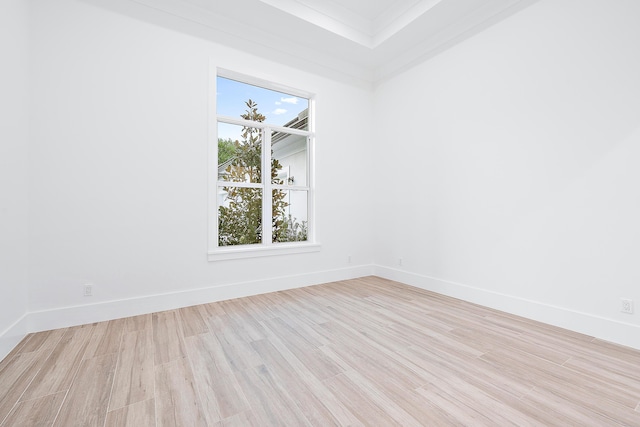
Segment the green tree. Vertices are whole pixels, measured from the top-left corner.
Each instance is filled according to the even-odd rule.
[[[226,198],[228,205],[219,207],[219,246],[254,244],[262,242],[263,235],[262,218],[262,189],[229,186],[222,189],[227,193]],[[230,165],[226,168],[222,179],[231,182],[260,183],[262,179],[262,150],[261,131],[255,128],[243,127],[241,135],[242,141],[234,143],[234,153]],[[286,209],[289,205],[286,199],[286,191],[280,190],[273,190],[272,197],[272,242],[302,241],[307,239],[307,226],[305,221],[299,223],[286,214]],[[250,99],[245,103],[247,110],[240,116],[246,120],[261,122],[265,121],[265,116],[258,112],[258,104]],[[283,181],[278,178],[278,174],[282,167],[277,159],[272,158],[271,163],[270,179],[272,184],[282,185]]]
[[[225,139],[219,138],[218,141],[218,164],[220,165],[224,163],[233,157],[234,157],[236,149],[236,143],[230,138]]]

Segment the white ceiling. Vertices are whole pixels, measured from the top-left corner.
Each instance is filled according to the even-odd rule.
[[[260,0],[263,2],[295,17],[304,20],[364,46],[372,49],[381,44],[442,1],[443,0],[346,0],[339,3],[331,0]]]
[[[533,3],[538,0],[82,0],[107,8],[112,9],[182,31],[194,34],[251,53],[286,62],[291,65],[335,78],[347,79],[367,84],[379,82],[448,48]]]
[[[298,2],[321,11],[323,7],[330,8],[334,10],[343,10],[356,15],[369,21],[374,21],[386,13],[396,10],[406,10],[420,1],[418,0],[345,0],[341,1],[329,0],[300,0]]]

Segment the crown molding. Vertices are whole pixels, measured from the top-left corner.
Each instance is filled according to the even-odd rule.
[[[480,2],[468,0],[457,2],[438,0],[422,0],[395,4],[407,6],[387,11],[373,21],[355,18],[340,8],[338,4],[329,0],[325,3],[308,0],[80,0],[111,10],[178,31],[206,39],[225,46],[259,56],[326,77],[360,86],[373,86],[428,59],[540,0],[487,0]],[[324,4],[321,11],[317,4]]]

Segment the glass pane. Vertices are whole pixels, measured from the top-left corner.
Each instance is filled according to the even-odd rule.
[[[254,183],[261,183],[262,165],[262,134],[260,129],[244,127],[242,126],[223,123],[218,123],[218,181]]]
[[[307,137],[279,132],[272,132],[272,154],[271,175],[273,184],[284,185],[307,186]]]
[[[256,104],[257,111],[263,116],[263,120],[255,120],[275,125],[290,127],[298,129],[308,130],[308,114],[309,100],[304,98],[252,85],[221,77],[217,77],[217,114],[232,117],[241,117],[247,114],[248,107],[247,102],[252,101]]]
[[[218,213],[218,229],[219,235],[218,246],[224,246],[258,244],[262,242],[262,189],[231,187],[221,187],[219,197],[223,202],[219,204]]]
[[[304,190],[273,190],[272,210],[273,216],[273,242],[283,242],[306,241],[308,236],[308,207],[307,198],[308,192]]]

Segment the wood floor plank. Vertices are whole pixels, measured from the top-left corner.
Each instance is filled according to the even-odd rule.
[[[201,313],[204,319],[208,322],[212,318],[213,318],[227,314],[222,306],[219,302],[214,302],[210,303],[199,305]]]
[[[44,426],[52,426],[66,395],[65,391],[53,394],[18,403],[3,423],[0,423],[3,426],[37,427]]]
[[[193,367],[197,390],[200,398],[207,421],[211,425],[240,413],[250,410],[250,406],[234,375],[232,370],[218,341],[211,333],[204,335],[198,335],[186,338],[187,352]]]
[[[266,319],[277,318],[281,312],[279,308],[281,304],[277,299],[270,298],[271,295],[274,295],[278,293],[266,294],[256,295],[245,299],[248,303],[243,307],[259,322]]]
[[[423,367],[428,374],[425,378],[431,383],[452,378],[462,378],[470,385],[480,388],[497,399],[502,401],[513,402],[523,397],[531,390],[532,386],[528,384],[524,384],[503,374],[502,370],[495,368],[481,359],[471,357],[461,354],[455,354],[448,352],[444,352],[434,346],[427,348],[415,346],[398,352],[404,357],[419,366]]]
[[[568,401],[573,403],[579,412],[595,419],[601,419],[603,423],[608,420],[617,418],[627,423],[631,421],[640,424],[640,419],[632,413],[632,407],[614,401],[615,392],[603,387],[591,377],[581,375],[577,376],[573,375],[565,368],[551,363],[542,359],[527,358],[525,354],[515,352],[495,351],[484,355],[481,358],[495,364],[498,360],[501,366],[508,366],[509,374],[521,381],[533,384],[537,393],[553,395],[554,399],[549,400],[556,402]],[[529,396],[534,392],[530,391]]]
[[[154,398],[154,348],[151,328],[136,331],[125,333],[122,338],[122,344],[120,349],[117,369],[115,374],[113,390],[109,409],[112,410]]]
[[[228,301],[224,301],[220,303],[224,308],[229,320],[229,322],[235,324],[236,328],[235,333],[240,336],[241,336],[244,341],[249,342],[262,339],[266,336],[259,322],[249,313],[245,307],[245,303],[241,298]]]
[[[339,421],[334,414],[314,393],[317,388],[298,377],[293,367],[288,361],[271,342],[268,338],[263,340],[254,341],[252,345],[265,363],[269,368],[271,373],[277,380],[278,385],[293,397],[293,402],[302,413],[311,425],[318,426],[339,425]]]
[[[63,336],[34,378],[30,386],[23,395],[22,400],[28,400],[69,389],[79,367],[93,329],[93,325],[86,325],[82,326],[69,328]]]
[[[424,378],[427,373],[424,368],[403,357],[398,357],[400,351],[406,346],[397,346],[396,342],[389,338],[389,334],[380,331],[376,333],[372,331],[364,332],[359,332],[345,323],[337,324],[329,322],[320,326],[329,330],[334,338],[334,343],[322,348],[323,352],[329,354],[326,349],[332,349],[333,359],[340,364],[344,370],[358,370],[364,373],[370,373],[375,375],[377,371],[370,366],[371,355],[374,355],[374,365],[381,369],[389,367],[398,374],[398,379],[403,379],[408,387],[416,387],[424,383]],[[340,354],[336,357],[336,348]]]
[[[344,374],[340,374],[331,378],[324,380],[325,384],[339,400],[345,404],[351,413],[357,417],[363,425],[370,426],[401,426],[400,421],[395,419],[381,406],[376,402],[372,401],[367,395],[364,390],[354,383]]]
[[[23,345],[18,346],[16,351],[12,353],[4,359],[0,365],[0,392],[0,422],[8,413],[12,405],[17,402],[45,363],[58,343],[67,330],[67,328],[57,330],[38,333],[30,335],[30,339],[25,339]]]
[[[288,349],[299,359],[304,361],[319,379],[330,378],[344,371],[331,360],[317,347],[310,341],[301,336],[295,329],[278,319],[264,320],[264,324],[269,330],[271,336],[276,336],[286,344]]]
[[[300,359],[293,353],[288,345],[281,340],[279,336],[270,333],[268,339],[270,344],[278,351],[280,356],[285,360],[291,368],[289,374],[295,376],[297,382],[302,382],[322,405],[325,406],[339,425],[344,425],[355,426],[361,424],[358,420],[330,391],[321,380],[322,375],[318,375],[309,359]],[[265,329],[270,332],[268,328]],[[340,370],[340,373],[344,371]]]
[[[318,323],[311,318],[306,316],[307,312],[303,309],[293,304],[291,304],[277,316],[266,320],[270,320],[274,321],[278,320],[283,322],[291,328],[296,331],[297,334],[305,338],[312,346],[319,347],[329,344],[332,341],[314,329],[319,325],[329,321],[325,321]]]
[[[352,384],[357,385],[362,393],[373,403],[384,409],[386,413],[390,415],[395,420],[404,426],[414,426],[418,427],[421,425],[420,421],[407,412],[402,406],[393,401],[391,390],[377,383],[372,381],[367,378],[357,370],[347,371],[339,376],[344,376],[350,380]]]
[[[0,364],[0,426],[55,425],[160,426],[389,426],[517,425],[522,426],[640,426],[640,352],[566,330],[377,277],[366,277],[131,317],[118,320],[28,335]]]
[[[38,353],[25,353],[23,354],[17,354],[8,359],[4,367],[0,372],[0,425],[7,416],[23,394],[37,373],[36,365],[42,364],[38,357]]]
[[[156,427],[155,412],[155,399],[150,399],[148,400],[142,401],[108,412],[107,415],[104,426],[107,427],[125,427],[129,426],[134,427]]]
[[[451,422],[447,425],[473,426],[484,427],[482,426],[490,427],[494,425],[500,425],[488,418],[482,413],[476,411],[469,407],[459,400],[452,396],[447,395],[441,392],[425,388],[419,388],[418,392],[422,395],[424,399],[440,408],[452,418]]]
[[[138,331],[146,329],[152,329],[152,314],[144,314],[142,315],[134,316],[125,318],[125,332],[131,332]]]
[[[580,357],[573,357],[562,366],[579,373],[581,377],[588,379],[595,389],[599,390],[604,393],[611,399],[630,408],[634,408],[637,400],[637,396],[640,395],[640,380],[632,379],[637,375],[636,371],[639,367],[628,367],[629,371],[628,377],[617,369],[608,369],[599,365],[597,362],[587,360]]]
[[[276,378],[266,366],[260,364],[260,366],[235,373],[237,379],[248,400],[255,415],[260,420],[266,425],[301,426],[310,426],[312,425],[306,418],[300,409],[296,405],[292,396],[280,386]]]
[[[187,426],[194,427],[207,426],[203,410],[197,395],[195,381],[188,362],[186,358],[179,358],[163,364],[155,366],[156,411],[156,421],[158,427],[178,427]]]
[[[422,387],[422,390],[429,390],[429,395],[435,393],[450,400],[455,400],[459,405],[463,405],[465,413],[476,413],[481,415],[485,424],[490,425],[541,426],[543,425],[528,413],[520,411],[519,409],[512,406],[513,400],[504,399],[504,396],[497,396],[486,389],[485,385],[477,386],[469,382],[466,377],[459,376],[449,376],[446,380],[441,378],[432,381],[426,386]],[[428,396],[426,391],[423,395]]]
[[[604,356],[615,360],[628,362],[637,366],[640,365],[640,351],[628,347],[622,346],[605,341],[603,340],[595,339],[591,342],[592,346],[589,348],[594,350],[594,355]],[[571,336],[571,332],[565,335]]]
[[[314,293],[312,287],[308,288],[300,288],[278,293],[262,295],[266,301],[274,303],[278,317],[282,317],[282,314],[295,316],[296,314],[305,313],[298,319],[313,324],[319,324],[331,320],[331,315],[325,309],[325,299],[322,293]]]
[[[630,426],[638,425],[637,420],[630,424],[615,421],[589,409],[581,406],[570,399],[566,399],[546,390],[534,388],[522,400],[533,406],[544,408],[551,415],[550,419],[553,424],[560,425],[571,425],[588,427],[619,426],[625,425]]]
[[[480,337],[474,329],[466,327],[464,328],[456,328],[449,333],[462,342],[464,342],[483,353],[498,349],[511,348],[526,352],[531,355],[545,359],[557,364],[561,364],[570,359],[568,352],[535,344],[520,337],[511,337],[489,329]]]
[[[185,356],[183,340],[183,337],[177,316],[177,311],[172,310],[153,314],[153,329],[154,357],[156,365],[167,363],[174,360],[181,359]]]
[[[113,353],[86,359],[82,362],[75,379],[62,406],[59,414],[53,426],[94,426],[99,427],[103,426],[107,414],[112,385],[116,367],[117,355]]]
[[[226,315],[210,319],[210,329],[218,341],[230,365],[234,370],[241,371],[253,368],[261,365],[261,360],[250,345],[250,341],[246,341],[249,337],[242,330],[241,326],[235,320],[230,318]]]
[[[364,342],[359,345],[347,349],[342,345],[332,345],[328,346],[333,352],[339,358],[349,366],[348,371],[356,370],[364,376],[374,381],[386,381],[390,380],[407,389],[415,389],[425,384],[427,372],[419,366],[412,366],[406,363],[398,352],[392,357],[375,351],[375,347],[367,346]],[[387,374],[383,377],[379,376],[381,371]]]
[[[21,350],[31,338],[32,334],[24,337],[16,346],[16,347],[11,350],[0,362],[0,373],[4,369],[7,364],[17,355],[21,353]]]
[[[30,339],[20,348],[19,352],[24,353],[36,351],[45,351],[52,350],[62,337],[67,329],[61,329],[46,331],[30,334]]]
[[[93,330],[92,335],[84,355],[85,359],[112,353],[117,353],[119,350],[122,335],[125,325],[125,319],[118,319],[114,320],[97,323]]]
[[[211,426],[214,427],[264,427],[264,423],[260,420],[256,418],[252,411],[247,411],[219,421]]]
[[[178,312],[182,327],[184,337],[190,337],[196,335],[205,333],[209,331],[208,325],[206,320],[203,316],[198,306],[188,307],[179,309]]]

